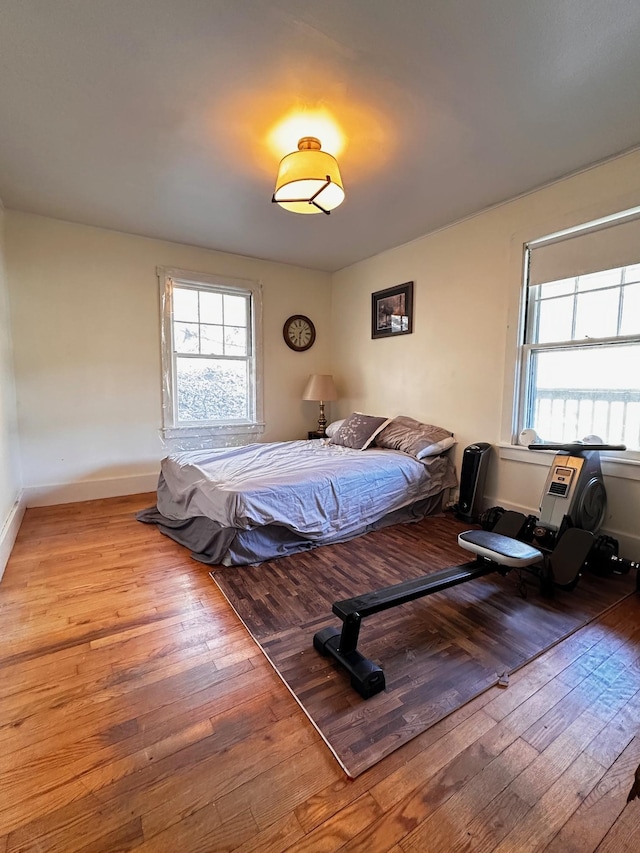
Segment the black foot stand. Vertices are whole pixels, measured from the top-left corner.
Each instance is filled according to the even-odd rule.
[[[349,673],[351,677],[351,685],[363,698],[367,699],[384,690],[386,685],[384,673],[380,667],[362,655],[355,649],[349,652],[343,653],[340,648],[341,631],[330,626],[314,634],[313,644],[316,651],[326,656],[329,655],[335,658]]]
[[[332,611],[343,620],[342,631],[330,626],[315,633],[313,641],[314,647],[320,654],[332,657],[350,673],[352,686],[363,698],[367,699],[384,690],[386,685],[384,673],[380,666],[360,654],[357,649],[361,620],[365,617],[470,580],[480,578],[497,570],[498,566],[477,559],[461,565],[448,568],[437,572],[349,599],[335,602]]]

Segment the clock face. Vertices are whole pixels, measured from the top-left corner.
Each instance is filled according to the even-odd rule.
[[[316,334],[314,325],[310,319],[303,315],[293,315],[286,320],[283,329],[284,340],[290,348],[296,351],[303,351],[309,349],[314,343]]]

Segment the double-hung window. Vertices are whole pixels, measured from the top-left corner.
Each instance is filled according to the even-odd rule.
[[[261,288],[257,282],[219,277],[171,269],[159,269],[158,274],[161,292],[163,395],[163,432],[166,439],[179,439],[181,446],[188,447],[190,438],[200,446],[234,443],[243,437],[262,431],[260,342]]]
[[[531,243],[527,246],[526,311],[521,359],[521,388],[518,429],[533,428],[544,442],[567,442],[595,436],[610,444],[624,443],[630,451],[640,451],[640,219],[634,210],[633,215],[598,223]]]

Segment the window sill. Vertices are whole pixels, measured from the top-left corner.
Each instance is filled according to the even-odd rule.
[[[238,446],[247,443],[264,432],[265,423],[254,423],[252,424],[230,424],[218,426],[203,426],[162,428],[160,432],[161,442],[168,452],[175,452],[202,449],[211,449]]]
[[[198,437],[207,437],[260,434],[264,431],[265,423],[239,423],[235,424],[192,426],[170,427],[161,428],[160,432],[163,438]]]
[[[601,463],[603,472],[606,476],[634,480],[640,480],[640,455],[637,451],[621,452],[610,451],[601,453]],[[546,467],[550,466],[552,457],[556,455],[557,451],[550,450],[530,451],[527,447],[503,443],[499,443],[497,447],[500,460],[516,461],[527,464],[533,464]]]

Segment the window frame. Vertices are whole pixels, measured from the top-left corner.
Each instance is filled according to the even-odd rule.
[[[640,344],[640,333],[629,335],[621,335],[593,338],[546,342],[531,342],[531,337],[537,323],[537,305],[531,289],[542,285],[529,285],[530,257],[532,249],[555,239],[563,239],[572,235],[587,233],[605,222],[609,223],[618,217],[607,218],[599,221],[525,243],[522,270],[522,279],[518,341],[518,353],[515,383],[514,429],[512,443],[518,446],[520,433],[525,428],[532,391],[534,354],[540,352],[565,351],[578,351],[586,348],[590,349],[607,346],[625,346],[631,344]],[[640,448],[619,452],[609,451],[608,454],[629,462],[640,462]],[[572,317],[572,328],[576,321],[578,289],[574,293],[574,303]],[[623,221],[626,217],[622,213],[619,220]]]
[[[201,445],[218,443],[225,444],[231,439],[240,439],[260,434],[264,431],[263,410],[262,284],[257,281],[172,268],[158,267],[157,272],[159,287],[161,322],[162,417],[161,436],[168,440],[188,439]],[[248,354],[245,360],[248,364],[249,382],[248,416],[247,420],[207,421],[188,423],[180,423],[177,418],[177,387],[176,352],[174,343],[173,292],[174,286],[184,287],[202,292],[228,293],[232,295],[242,294],[249,297]]]

